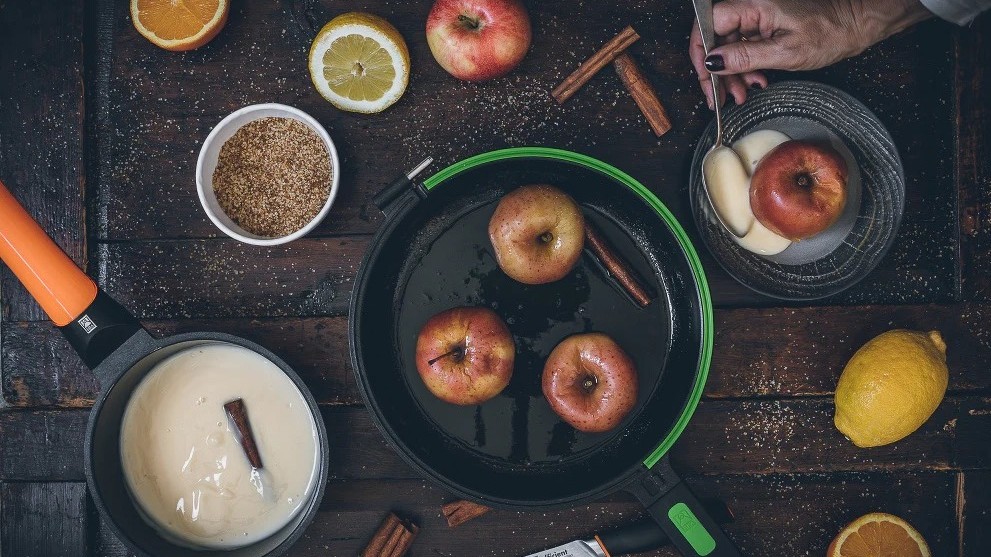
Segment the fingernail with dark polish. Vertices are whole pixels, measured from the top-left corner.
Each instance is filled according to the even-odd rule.
[[[706,68],[711,71],[721,71],[725,69],[725,66],[723,58],[721,55],[715,54],[717,55],[711,55],[705,58],[704,64]]]
[[[763,87],[760,83],[754,82],[756,83],[751,84],[750,88],[754,90],[761,90],[764,88]]]

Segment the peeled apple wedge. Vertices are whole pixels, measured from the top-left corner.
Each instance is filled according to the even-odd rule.
[[[733,149],[722,145],[707,155],[703,165],[703,171],[707,188],[715,209],[724,222],[736,235],[741,236],[747,233],[754,221],[754,217],[749,205],[749,195],[750,181],[742,162]]]
[[[746,135],[733,143],[732,147],[743,163],[747,176],[752,175],[761,159],[774,148],[783,143],[790,140],[789,136],[775,130],[761,130]]]

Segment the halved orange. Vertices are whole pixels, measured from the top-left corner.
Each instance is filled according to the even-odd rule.
[[[186,51],[201,47],[214,38],[224,26],[227,20],[229,8],[229,0],[130,0],[130,8],[132,21],[136,29],[147,39],[161,48],[172,51]]]
[[[832,542],[827,551],[827,557],[931,557],[931,553],[927,544],[919,532],[903,519],[887,513],[870,513],[857,519],[845,527]]]

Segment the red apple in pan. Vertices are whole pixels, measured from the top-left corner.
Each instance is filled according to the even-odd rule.
[[[761,159],[751,178],[750,202],[755,218],[768,229],[781,236],[796,241],[808,238],[825,230],[838,220],[846,204],[846,188],[848,173],[846,162],[836,150],[829,146],[801,140],[789,140],[777,146]]]
[[[542,284],[559,280],[568,274],[581,257],[584,241],[584,218],[578,204],[569,196],[557,188],[544,184],[524,186],[504,196],[490,219],[488,231],[499,267],[513,279],[526,284]]]
[[[542,379],[543,392],[551,407],[563,420],[579,431],[588,432],[604,432],[615,428],[636,405],[638,390],[637,372],[631,359],[613,339],[602,333],[589,333],[570,336],[556,346],[545,363]]]
[[[429,390],[437,397],[449,403],[460,405],[472,405],[481,403],[498,395],[508,384],[512,375],[515,356],[515,346],[509,329],[500,317],[491,309],[480,307],[456,307],[432,316],[422,327],[418,336],[415,360],[418,372]]]
[[[531,27],[528,13],[520,0],[437,0],[429,13],[426,26],[427,40],[432,53],[439,64],[449,73],[459,79],[470,81],[484,81],[504,75],[509,72],[521,62],[529,48],[531,40]]]

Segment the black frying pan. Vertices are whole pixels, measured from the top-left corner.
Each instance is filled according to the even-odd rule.
[[[665,455],[684,428],[700,398],[709,365],[713,337],[711,303],[701,265],[684,231],[663,205],[645,187],[615,168],[584,155],[548,148],[518,148],[487,153],[459,162],[418,185],[401,178],[374,199],[388,218],[373,241],[358,274],[352,300],[349,325],[352,358],[358,383],[379,428],[403,458],[421,473],[460,496],[500,508],[529,509],[571,505],[596,499],[621,488],[633,492],[685,555],[735,556],[740,554],[671,469]],[[527,286],[511,280],[496,265],[487,235],[487,223],[501,196],[527,183],[547,183],[559,187],[579,202],[584,212],[657,296],[647,308],[639,308],[588,254],[566,278],[547,285]],[[419,329],[429,317],[450,307],[481,304],[497,311],[511,328],[518,352],[511,384],[497,397],[473,408],[450,405],[432,396],[419,378],[413,358]],[[545,358],[558,342],[572,333],[602,331],[615,338],[638,366],[640,394],[636,408],[616,430],[602,434],[579,433],[556,417],[541,394],[540,376]]]
[[[106,294],[65,255],[0,182],[0,256],[35,298],[101,382],[101,389],[90,415],[85,446],[85,472],[89,490],[95,505],[112,532],[137,555],[179,557],[255,557],[281,555],[300,537],[317,512],[327,479],[329,451],[325,429],[319,409],[311,394],[291,367],[271,352],[252,342],[224,333],[191,333],[156,339],[146,332],[131,314]],[[317,430],[318,472],[315,487],[304,507],[287,525],[267,538],[234,550],[193,550],[174,544],[161,536],[143,520],[128,492],[120,459],[120,424],[129,397],[146,374],[159,362],[183,349],[210,343],[228,343],[248,348],[272,361],[292,380],[306,401]]]

